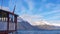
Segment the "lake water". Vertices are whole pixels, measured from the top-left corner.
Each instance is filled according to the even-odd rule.
[[[18,31],[18,34],[60,34],[60,31]]]

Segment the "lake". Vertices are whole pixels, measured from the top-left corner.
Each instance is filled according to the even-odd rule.
[[[18,34],[60,34],[60,31],[18,31]]]

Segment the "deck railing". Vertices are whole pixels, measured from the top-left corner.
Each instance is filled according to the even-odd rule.
[[[7,30],[7,22],[0,22],[0,31],[5,30]],[[15,30],[15,23],[11,23],[10,21],[9,26],[9,30]]]
[[[0,17],[0,31],[3,30],[7,30],[7,28],[8,18],[6,17]],[[9,30],[15,30],[15,24],[12,20],[12,18],[9,18]]]
[[[8,18],[6,17],[0,17],[0,22],[7,22],[8,20]],[[9,18],[9,22],[14,22],[12,18]]]

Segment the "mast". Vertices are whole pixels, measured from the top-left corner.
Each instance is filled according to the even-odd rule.
[[[13,15],[15,13],[16,5],[16,1],[13,9]],[[12,20],[14,21],[13,18],[14,20],[14,16],[12,16]]]
[[[15,13],[16,5],[16,0],[15,3],[13,10],[13,15]],[[13,18],[14,20],[14,16],[12,16],[12,19],[14,22]]]
[[[16,20],[15,24],[15,28],[16,32],[15,33],[17,34],[17,20],[18,19],[14,20],[15,22]],[[13,10],[13,15],[15,13],[16,5],[16,0],[15,3]],[[13,19],[17,17],[12,16],[13,18]]]
[[[13,14],[15,12],[16,6],[16,1],[14,2],[15,4],[13,10]]]
[[[15,5],[13,10],[13,14],[14,14],[16,7],[16,5]]]

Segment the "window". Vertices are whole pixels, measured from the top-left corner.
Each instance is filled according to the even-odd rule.
[[[7,21],[7,20],[6,17],[7,19],[7,14],[4,12],[0,12],[0,21]]]

